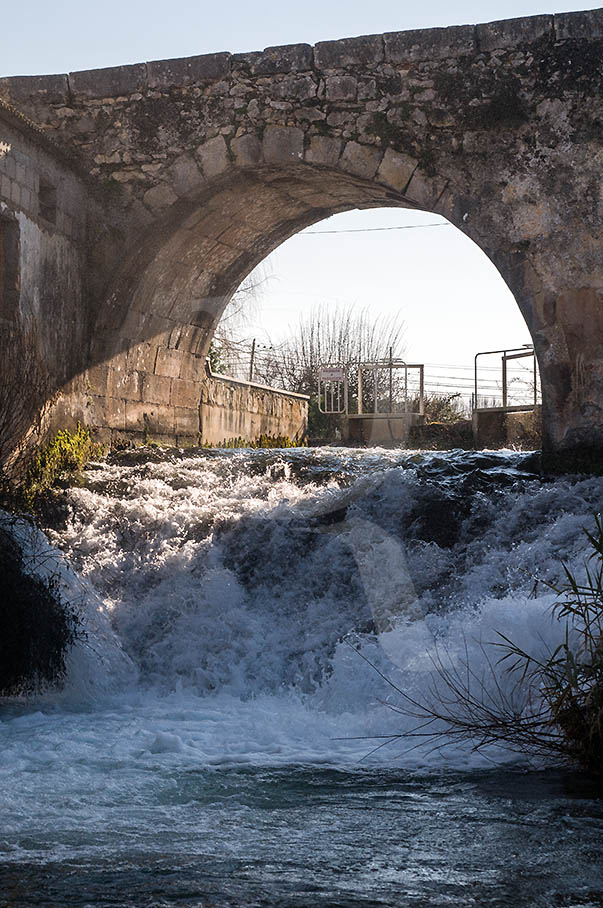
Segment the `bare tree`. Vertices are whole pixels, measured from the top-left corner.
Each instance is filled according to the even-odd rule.
[[[259,355],[256,372],[262,382],[300,393],[315,394],[320,366],[331,364],[340,364],[352,370],[362,361],[383,361],[388,357],[391,349],[394,357],[401,357],[405,348],[404,339],[405,325],[397,316],[382,316],[372,317],[368,309],[358,309],[354,304],[330,306],[321,304],[301,316],[296,330],[281,344],[273,346]]]

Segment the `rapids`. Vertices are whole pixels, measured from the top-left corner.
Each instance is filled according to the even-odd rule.
[[[499,631],[537,655],[558,644],[564,629],[550,614],[555,597],[546,584],[563,580],[562,560],[583,572],[585,549],[583,533],[603,504],[603,479],[576,477],[544,481],[532,473],[530,456],[507,452],[417,454],[323,447],[282,451],[140,450],[124,452],[88,468],[83,485],[67,490],[45,535],[23,522],[13,526],[35,570],[59,576],[65,598],[77,609],[86,632],[70,653],[64,689],[0,704],[0,906],[276,906],[603,905],[603,807],[570,772],[499,746],[477,754],[468,743],[436,747],[431,739],[393,739],[416,723],[392,710],[400,698],[382,676],[421,700],[431,688],[435,657],[468,661],[488,690],[493,641]]]

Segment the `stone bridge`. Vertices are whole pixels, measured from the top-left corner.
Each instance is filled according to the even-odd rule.
[[[549,453],[599,453],[603,448],[603,61],[603,10],[517,19],[480,25],[390,33],[239,54],[222,53],[61,75],[0,79],[0,98],[29,118],[20,125],[63,169],[52,186],[42,173],[31,189],[30,219],[43,231],[62,230],[77,253],[78,282],[64,277],[65,267],[55,269],[51,283],[61,284],[62,304],[57,310],[57,287],[42,286],[32,311],[52,383],[55,419],[78,418],[113,432],[151,430],[159,437],[194,438],[199,429],[197,410],[205,357],[214,329],[230,296],[253,267],[288,237],[334,212],[381,206],[418,208],[443,215],[477,244],[495,264],[514,295],[533,338],[542,377],[544,445]],[[22,208],[26,187],[7,168],[8,211]],[[63,342],[49,350],[43,334],[56,320]],[[47,219],[49,193],[56,206],[52,225]],[[7,106],[15,130],[19,116]],[[76,205],[72,181],[80,187]]]

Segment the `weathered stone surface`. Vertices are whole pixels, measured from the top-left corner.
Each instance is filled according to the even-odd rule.
[[[73,72],[68,75],[70,94],[75,98],[96,99],[113,97],[131,94],[144,88],[146,81],[146,64],[134,64],[125,66],[120,66],[97,70]]]
[[[22,101],[29,101],[37,96],[41,102],[49,104],[67,104],[69,95],[68,75],[33,76],[20,76],[0,79],[0,95],[11,101],[17,108]]]
[[[279,163],[297,161],[303,157],[304,143],[304,135],[301,129],[293,127],[272,126],[265,130],[263,138],[263,155],[266,162],[273,163]]]
[[[338,166],[354,174],[367,179],[372,179],[376,173],[384,153],[376,148],[351,141],[346,144]]]
[[[231,54],[225,53],[206,54],[194,57],[154,61],[147,64],[147,81],[148,87],[153,89],[194,84],[225,78],[230,74],[230,66]]]
[[[262,145],[256,135],[246,134],[233,139],[230,146],[236,165],[240,167],[252,167],[258,164],[262,157]]]
[[[234,54],[233,59],[233,66],[247,71],[252,75],[271,75],[279,73],[302,72],[310,70],[313,64],[313,50],[311,46],[306,44],[289,45],[269,47],[262,52],[243,54]]]
[[[465,54],[474,54],[476,49],[475,30],[474,26],[454,26],[445,28],[420,29],[404,32],[389,33],[384,35],[385,51],[385,60],[394,63],[403,63],[438,60]]]
[[[204,177],[199,168],[190,154],[184,154],[175,160],[170,168],[171,184],[177,196],[187,196],[194,195],[201,187],[205,181]]]
[[[197,149],[197,154],[201,163],[204,175],[209,179],[221,173],[229,167],[230,163],[227,146],[223,136],[217,136],[208,141]]]
[[[554,15],[554,23],[555,31],[557,39],[590,39],[603,37],[603,9],[597,9],[574,13],[563,13]]]
[[[355,100],[358,92],[358,83],[355,77],[347,75],[337,76],[327,77],[326,82],[326,94],[328,99],[333,100]]]
[[[405,192],[418,165],[418,161],[411,157],[394,151],[389,147],[385,153],[377,174],[377,178],[400,192]]]
[[[154,374],[148,371],[143,375],[141,397],[143,402],[153,404],[170,405],[172,379],[168,376]]]
[[[383,35],[372,35],[317,43],[315,47],[315,64],[317,68],[322,70],[331,68],[346,67],[361,67],[368,64],[376,64],[382,62],[384,57]]]
[[[305,155],[306,161],[313,164],[332,166],[336,165],[340,157],[342,145],[341,139],[318,135],[311,138],[310,145]]]
[[[554,38],[553,15],[543,15],[498,21],[485,24],[481,24],[476,27],[476,35],[477,45],[480,51],[490,51],[505,48],[510,48],[535,41],[545,35]]]
[[[172,406],[182,408],[198,408],[200,397],[200,390],[198,382],[176,378],[172,380],[170,402]]]
[[[162,209],[166,208],[172,204],[177,200],[177,195],[170,185],[163,183],[153,187],[146,192],[143,197],[144,204],[151,209]]]

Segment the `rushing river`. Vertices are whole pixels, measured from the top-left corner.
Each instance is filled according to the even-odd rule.
[[[603,505],[603,480],[577,477],[541,482],[523,454],[424,454],[322,448],[285,451],[166,451],[147,449],[116,455],[88,470],[83,486],[69,490],[46,538],[24,524],[16,528],[39,572],[60,573],[63,595],[78,608],[87,635],[71,651],[64,690],[0,706],[0,907],[181,907],[471,906],[571,908],[603,905],[603,805],[577,774],[498,746],[476,754],[470,743],[409,736],[417,722],[395,710],[401,699],[386,679],[421,702],[428,698],[438,658],[470,668],[489,696],[496,654],[490,645],[498,631],[538,654],[560,641],[563,629],[550,615],[555,594],[534,579],[561,580],[563,559],[582,571],[585,552],[582,530]],[[498,684],[513,683],[499,672]]]

